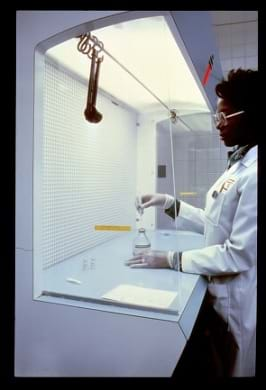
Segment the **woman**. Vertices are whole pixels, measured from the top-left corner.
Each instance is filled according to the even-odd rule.
[[[258,87],[258,71],[237,69],[229,72],[227,80],[222,80],[216,87],[217,101],[216,126],[226,147],[236,146],[237,150],[232,155],[227,169],[208,191],[204,210],[192,206],[182,201],[176,200],[176,205],[173,197],[166,194],[146,194],[142,196],[137,207],[143,209],[152,206],[164,207],[166,213],[174,219],[175,215],[195,221],[202,226],[204,232],[205,248],[185,251],[181,253],[160,251],[151,251],[128,260],[126,264],[132,267],[172,268],[179,271],[204,275],[208,280],[207,307],[203,311],[204,315],[200,327],[202,334],[209,336],[213,359],[211,363],[218,376],[255,376],[257,271],[257,132],[255,98]]]

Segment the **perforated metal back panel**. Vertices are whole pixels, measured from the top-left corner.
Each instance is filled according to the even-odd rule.
[[[40,220],[33,227],[40,230],[37,251],[40,255],[43,269],[108,240],[121,233],[106,231],[95,231],[94,227],[98,224],[110,225],[135,225],[135,210],[134,203],[136,191],[136,119],[134,113],[114,104],[104,96],[98,94],[97,101],[97,108],[103,115],[103,120],[97,124],[92,124],[86,121],[83,114],[87,96],[87,86],[83,83],[46,59],[45,67],[44,94],[43,128],[35,130],[35,137],[39,137],[40,150],[35,151],[35,167],[38,177],[38,183],[34,188],[34,196],[38,198]]]

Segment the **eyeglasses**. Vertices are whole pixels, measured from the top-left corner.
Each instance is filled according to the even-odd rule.
[[[244,113],[246,111],[240,111],[238,112],[237,112],[227,115],[223,112],[216,112],[213,116],[216,126],[218,123],[223,126],[227,126],[228,122],[227,119]]]

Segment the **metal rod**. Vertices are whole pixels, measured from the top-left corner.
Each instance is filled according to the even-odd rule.
[[[132,77],[145,89],[162,105],[170,112],[171,111],[169,107],[159,98],[142,82],[131,72],[122,64],[105,49],[103,47],[103,51],[115,62]]]
[[[167,109],[170,114],[172,115],[172,110],[159,98],[142,82],[132,73],[122,64],[105,49],[103,47],[102,51],[103,51],[115,62],[132,77],[145,89],[163,106]],[[182,120],[180,116],[177,115],[178,119],[190,130],[192,131],[192,129]]]
[[[157,96],[141,81],[122,64],[110,53],[105,49],[103,47],[102,51],[106,54],[116,63],[135,80],[152,95],[163,107],[167,109],[167,110],[172,116],[172,110]],[[177,114],[178,119],[190,130],[192,131],[192,129],[187,125],[189,124],[185,123]]]
[[[126,72],[133,78],[145,89],[165,108],[167,109],[171,116],[171,119],[178,118],[191,132],[192,130],[181,118],[181,117],[176,114],[175,110],[172,110],[156,95],[141,81],[131,72],[122,64],[110,53],[103,47],[103,45],[100,46],[97,38],[93,36],[90,36],[87,38],[94,42],[94,45],[101,47],[98,54],[102,51],[106,54],[116,63]],[[88,54],[86,53],[84,52],[84,54]]]

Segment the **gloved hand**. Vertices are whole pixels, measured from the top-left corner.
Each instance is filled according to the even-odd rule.
[[[166,194],[156,193],[154,194],[146,194],[141,196],[141,205],[144,209],[145,208],[152,206],[159,206],[163,207],[166,201]]]
[[[135,204],[138,211],[140,215],[142,215],[145,207],[146,208],[147,208],[151,206],[157,206],[165,208],[163,209],[167,209],[170,207],[174,204],[174,197],[171,197],[173,196],[166,194],[156,193],[154,194],[146,194],[136,198]]]
[[[166,194],[156,193],[154,194],[146,194],[136,198],[135,204],[138,211],[141,215],[143,213],[143,209],[152,206],[157,206],[165,208],[165,207],[167,203],[167,208],[171,206],[171,205],[174,201],[174,198]]]
[[[170,268],[169,259],[168,261],[170,252],[166,251],[154,250],[149,250],[130,259],[125,262],[125,266],[126,264],[132,268]]]

